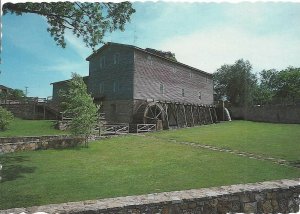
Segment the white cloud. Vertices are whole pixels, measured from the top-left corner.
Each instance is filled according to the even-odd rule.
[[[73,50],[80,56],[85,60],[92,52],[92,49],[86,47],[85,44],[81,38],[77,38],[75,35],[70,32],[66,32],[65,37],[65,39],[67,43],[67,45],[70,45]]]
[[[52,65],[45,65],[36,67],[35,69],[44,72],[61,72],[59,73],[63,74],[64,78],[70,78],[72,72],[74,72],[80,74],[81,76],[85,76],[88,75],[88,63],[87,63],[84,61],[76,63],[74,61],[64,60],[56,60],[56,62]]]
[[[219,28],[210,29],[204,32],[202,31],[195,32],[184,36],[176,36],[160,43],[159,48],[163,50],[174,52],[179,61],[205,71],[212,73],[223,64],[232,64],[238,59],[243,58],[249,60],[253,66],[254,72],[258,72],[263,69],[268,69],[273,68],[278,69],[282,69],[288,66],[300,66],[300,40],[294,36],[288,36],[287,34],[275,35],[252,35],[240,29],[230,28]]]

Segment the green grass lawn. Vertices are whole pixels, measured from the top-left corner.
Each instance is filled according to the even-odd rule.
[[[188,133],[193,132],[196,139],[207,139],[210,132],[211,139],[215,136],[222,142],[228,139],[236,141],[244,142],[244,132],[238,137],[237,128],[233,126],[248,126],[257,131],[252,134],[256,136],[259,129],[254,129],[255,123],[233,122],[168,132],[153,133],[145,136],[136,136],[130,135],[91,143],[89,148],[78,148],[59,150],[45,150],[13,153],[0,156],[0,161],[3,166],[2,175],[2,183],[0,183],[0,209],[15,207],[24,207],[36,205],[112,197],[168,191],[207,187],[269,180],[300,177],[300,170],[296,168],[277,165],[267,161],[257,160],[239,156],[233,154],[196,148],[186,145],[176,144],[169,141],[167,135],[174,135],[189,138]],[[289,134],[283,134],[284,143],[289,143],[290,135],[298,135],[293,131],[288,131]],[[217,135],[226,135],[223,130],[231,131],[232,138],[222,138]],[[289,130],[289,128],[284,129],[285,125],[282,125],[282,130]],[[295,144],[294,150],[300,147]],[[258,128],[263,124],[257,123]],[[294,126],[287,126],[294,130]],[[282,152],[291,152],[288,149]],[[220,130],[220,134],[215,132]]]
[[[180,142],[191,142],[216,146],[218,147],[234,149],[242,151],[249,152],[261,155],[265,155],[277,158],[282,158],[291,161],[300,161],[300,124],[277,124],[257,122],[247,121],[231,121],[233,122],[228,122],[210,125],[170,131],[166,131],[151,133],[151,135],[161,139],[165,139],[167,140],[174,139]]]
[[[35,136],[48,135],[52,135],[67,134],[67,132],[58,130],[54,128],[54,122],[56,121],[46,120],[24,120],[16,118],[15,118],[10,125],[7,130],[4,131],[0,131],[0,137],[4,137],[23,136]]]

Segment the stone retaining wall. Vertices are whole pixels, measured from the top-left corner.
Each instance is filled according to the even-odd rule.
[[[245,184],[199,189],[190,190],[159,193],[144,195],[113,198],[78,202],[73,202],[40,206],[27,208],[18,208],[0,211],[0,213],[6,214],[11,213],[33,213],[37,212],[56,213],[67,213],[80,214],[87,213],[92,214],[96,213],[109,214],[134,213],[159,213],[170,214],[193,213],[225,213],[232,212],[255,213],[290,213],[299,211],[299,200],[300,188],[299,179],[293,180],[285,180],[273,181],[250,184]]]
[[[0,140],[0,153],[9,153],[18,151],[33,150],[45,149],[56,148],[54,149],[63,148],[73,147],[75,146],[83,143],[84,139],[83,138],[68,136],[70,135],[56,135],[52,136],[48,136],[26,137],[1,137]]]
[[[295,105],[293,106],[259,106],[247,108],[237,107],[230,107],[229,109],[232,119],[243,119],[247,120],[265,122],[286,123],[300,123],[300,107]]]

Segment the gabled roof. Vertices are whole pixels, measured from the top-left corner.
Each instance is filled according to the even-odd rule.
[[[51,83],[50,84],[50,85],[63,83],[68,82],[72,79],[68,79],[68,80],[59,81]],[[90,76],[86,76],[82,77],[84,81],[87,81],[89,77]]]
[[[10,90],[12,89],[3,85],[0,85],[0,89],[3,89]]]
[[[212,76],[212,74],[206,72],[196,68],[190,66],[168,58],[160,56],[160,55],[155,54],[151,52],[149,52],[144,49],[132,45],[117,43],[109,42],[105,44],[104,45],[89,56],[85,59],[88,61],[96,55],[101,52],[109,46],[113,45],[116,46],[121,46],[129,48],[146,53],[150,55],[152,55],[158,57],[162,59],[170,62],[176,64],[183,66],[196,71],[207,75]]]

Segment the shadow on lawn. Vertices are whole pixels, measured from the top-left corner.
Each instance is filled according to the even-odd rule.
[[[1,182],[3,182],[15,180],[21,178],[23,178],[25,173],[32,173],[35,171],[36,167],[32,167],[26,166],[25,167],[24,162],[29,161],[28,158],[20,155],[10,156],[5,156],[0,156],[0,164],[2,165],[2,169],[0,172],[0,176],[2,177]]]

